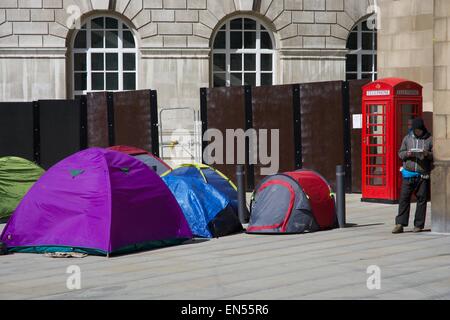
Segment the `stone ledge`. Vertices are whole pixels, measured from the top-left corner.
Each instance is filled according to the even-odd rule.
[[[18,59],[27,58],[66,58],[67,48],[0,48],[0,58],[14,58]]]
[[[211,49],[199,48],[194,49],[188,48],[177,49],[171,48],[158,48],[154,49],[150,48],[141,48],[141,55],[142,59],[209,59],[210,55]]]
[[[348,51],[347,49],[324,49],[279,49],[279,55],[281,60],[293,60],[291,59],[300,60],[342,60],[346,60],[346,55]]]

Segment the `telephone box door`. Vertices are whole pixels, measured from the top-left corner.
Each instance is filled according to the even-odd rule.
[[[401,98],[396,100],[396,105],[398,110],[397,125],[398,130],[396,140],[396,150],[398,151],[400,148],[403,140],[406,135],[410,132],[413,119],[417,117],[422,117],[422,99],[407,99]],[[398,199],[400,195],[400,189],[402,182],[402,176],[399,169],[403,166],[402,161],[395,153],[396,158],[396,162],[395,166],[397,170],[397,178],[395,190],[396,192],[394,199]]]

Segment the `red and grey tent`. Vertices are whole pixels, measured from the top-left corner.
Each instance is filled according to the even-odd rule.
[[[137,159],[141,161],[160,175],[166,172],[172,168],[162,160],[151,153],[141,149],[133,147],[127,146],[114,146],[107,149],[111,150],[116,151],[132,156]]]
[[[300,233],[331,229],[336,226],[336,215],[334,198],[330,187],[326,180],[319,174],[310,170],[300,170],[295,172],[291,172],[270,176],[264,179],[255,191],[251,209],[251,216],[249,225],[247,229],[247,233],[269,233],[273,234],[288,233]]]

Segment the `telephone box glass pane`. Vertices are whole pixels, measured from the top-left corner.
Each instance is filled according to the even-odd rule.
[[[369,105],[368,108],[368,113],[371,114],[384,114],[384,105]]]
[[[414,109],[415,106],[411,104],[403,104],[402,107],[402,113],[409,114],[407,113],[411,114],[416,112],[414,112],[415,107]]]
[[[369,177],[368,180],[368,185],[375,186],[385,186],[386,184],[386,179],[383,177]]]
[[[369,116],[369,123],[375,125],[382,125],[384,120],[384,116],[382,115],[373,115]],[[375,128],[374,130],[378,129],[379,131],[379,128]]]
[[[386,183],[386,133],[385,129],[386,113],[385,115],[386,105],[366,105],[367,121],[365,146],[367,156],[366,161],[366,183],[371,186],[384,186]]]
[[[385,150],[384,146],[369,146],[368,149],[367,153],[370,155],[380,155],[384,156],[385,154]],[[383,164],[381,163],[373,163],[376,164]]]
[[[386,172],[386,170],[384,166],[374,166],[369,168],[368,173],[371,176],[385,176]]]
[[[385,165],[385,157],[383,156],[369,156],[367,162],[368,166],[381,165]]]
[[[378,125],[370,125],[368,134],[372,135],[375,134],[384,134],[384,126]],[[384,119],[384,117],[379,117],[381,118],[376,117],[375,119]]]
[[[369,145],[384,145],[384,136],[380,135],[381,136],[370,136],[369,139]]]

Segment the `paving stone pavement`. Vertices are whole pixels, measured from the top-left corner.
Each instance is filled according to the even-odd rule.
[[[229,299],[233,300],[278,299],[450,299],[450,236],[428,233],[412,234],[412,225],[401,235],[391,235],[397,206],[366,203],[360,203],[360,195],[347,195],[347,216],[348,228],[300,235],[253,235],[241,234],[207,241],[195,240],[184,245],[110,258],[91,256],[81,259],[54,259],[35,254],[16,254],[0,257],[0,299]],[[74,264],[81,268],[81,290],[67,290],[66,283],[68,276],[66,268]],[[371,290],[367,289],[367,280],[371,275],[367,271],[368,266],[379,266],[381,273],[381,290]],[[430,212],[427,217],[429,229]]]

